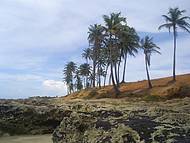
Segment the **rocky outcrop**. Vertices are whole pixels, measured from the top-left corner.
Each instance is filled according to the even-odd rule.
[[[81,100],[77,100],[65,101],[60,98],[54,99],[41,99],[35,98],[24,100],[0,100],[0,136],[7,134],[11,135],[26,134],[40,134],[53,133],[52,138],[54,143],[161,143],[190,143],[190,98],[186,98],[180,99],[174,99],[166,101],[151,101],[147,102],[140,100],[118,99]]]
[[[3,102],[1,100],[0,109],[0,135],[7,134],[11,135],[26,134],[43,134],[52,133],[55,128],[59,125],[63,118],[63,117],[67,116],[71,113],[70,112],[52,105],[47,106],[41,105],[38,106],[23,104],[17,102],[13,102],[9,101]]]
[[[68,116],[63,118],[62,122],[56,129],[53,134],[53,142],[56,143],[153,143],[164,142],[171,143],[190,143],[190,110],[189,97],[184,99],[172,100],[164,102],[149,102],[151,103],[141,102],[137,103],[121,102],[119,105],[119,102],[109,102],[102,104],[90,103],[86,104],[82,103],[83,104],[78,103],[77,107],[81,107],[76,109]]]

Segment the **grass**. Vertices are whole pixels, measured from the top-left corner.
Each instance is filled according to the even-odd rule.
[[[159,96],[152,95],[148,95],[143,98],[145,101],[162,101],[166,100],[166,98]]]

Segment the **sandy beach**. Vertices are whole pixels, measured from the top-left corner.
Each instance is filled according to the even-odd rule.
[[[34,136],[14,136],[0,137],[0,143],[52,143],[51,136],[52,135],[36,135]]]

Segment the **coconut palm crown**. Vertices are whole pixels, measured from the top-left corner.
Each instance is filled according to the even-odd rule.
[[[175,74],[176,68],[176,45],[177,33],[177,29],[182,29],[188,32],[189,34],[190,32],[190,24],[186,21],[189,20],[190,20],[190,17],[186,16],[184,16],[182,15],[186,12],[185,10],[181,10],[178,8],[170,8],[168,13],[166,14],[168,15],[162,15],[166,22],[166,23],[160,26],[159,27],[158,29],[166,28],[170,31],[169,32],[172,30],[173,31],[174,47],[173,64],[173,81],[176,81],[176,72]]]
[[[147,76],[149,88],[152,88],[152,84],[150,78],[148,67],[150,67],[150,65],[151,57],[152,53],[158,53],[160,54],[159,50],[160,48],[153,42],[153,38],[151,38],[148,36],[144,37],[146,38],[141,39],[140,44],[141,44],[141,48],[143,49],[145,57],[145,63]]]

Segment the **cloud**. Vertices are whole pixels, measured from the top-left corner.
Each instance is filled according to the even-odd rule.
[[[65,83],[60,81],[52,80],[47,80],[43,81],[43,87],[46,89],[44,90],[51,91],[55,92],[55,95],[59,94],[60,95],[65,95],[66,93],[66,88],[67,88]]]
[[[109,14],[112,12],[122,12],[122,15],[127,17],[128,24],[132,26],[140,33],[149,34],[154,36],[156,41],[162,48],[162,56],[158,56],[156,55],[152,57],[152,77],[159,77],[158,73],[164,73],[161,75],[169,75],[171,67],[172,47],[172,41],[168,41],[167,35],[165,34],[166,30],[161,33],[157,30],[158,26],[164,22],[161,15],[167,13],[169,7],[173,7],[177,6],[187,10],[187,15],[190,15],[189,0],[169,0],[165,1],[155,0],[140,0],[136,1],[132,0],[109,0],[109,2],[105,0],[95,0],[93,1],[85,0],[16,0],[1,0],[0,3],[0,59],[0,79],[4,79],[0,81],[0,96],[19,97],[25,97],[35,95],[46,95],[65,94],[65,87],[61,81],[62,75],[62,68],[67,61],[73,60],[79,64],[82,62],[81,57],[82,49],[88,47],[87,34],[89,24],[99,23],[103,23],[102,16],[104,14]],[[178,55],[178,73],[182,73],[185,71],[189,71],[189,49],[188,36],[181,38],[179,36]],[[136,80],[144,78],[143,55],[139,55],[135,59],[130,57],[128,64],[127,72],[129,81]]]
[[[168,11],[168,7],[173,6],[178,6],[184,9],[189,9],[188,4],[188,0],[168,0],[165,2],[146,0],[135,1],[131,0],[110,0],[109,2],[100,0],[93,1],[83,0],[78,1],[74,0],[41,0],[43,1],[35,0],[26,0],[28,1],[20,0],[9,0],[5,1],[1,5],[0,17],[5,20],[0,22],[1,27],[2,31],[1,42],[6,46],[12,49],[41,49],[50,51],[54,50],[65,51],[63,52],[73,51],[77,49],[81,43],[87,43],[87,34],[88,26],[97,22],[103,23],[102,16],[104,14],[108,14],[112,12],[117,12],[121,11],[127,18],[128,22],[139,31],[152,32],[157,32],[158,25],[162,23],[161,15]],[[148,4],[152,6],[148,8],[142,6]]]

